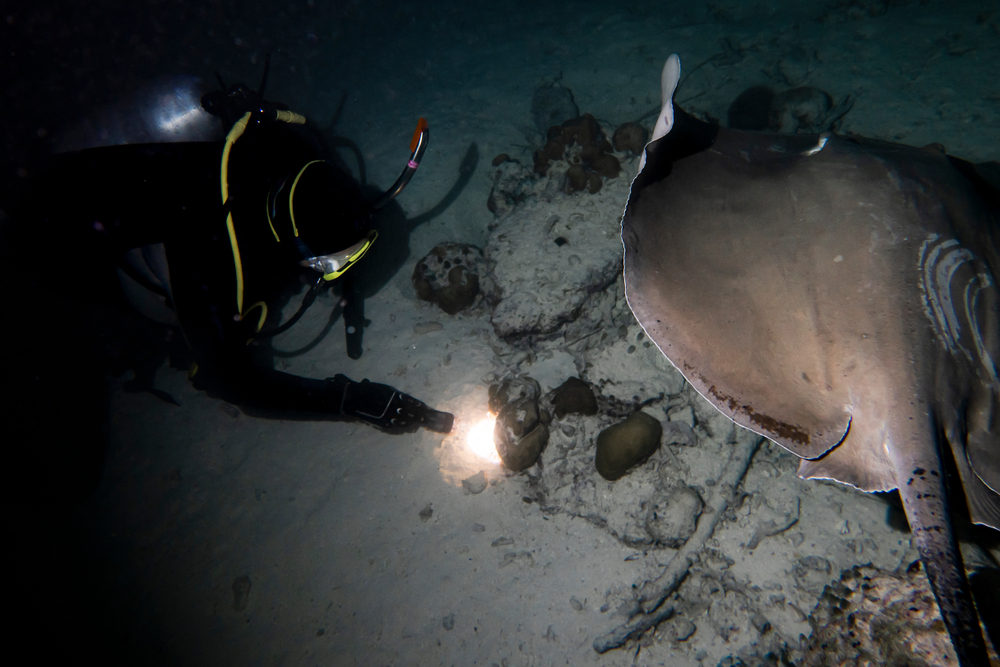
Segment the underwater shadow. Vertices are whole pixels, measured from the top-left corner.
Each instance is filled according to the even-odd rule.
[[[407,219],[401,207],[394,201],[376,213],[372,225],[380,235],[364,260],[355,267],[354,286],[357,295],[363,298],[373,297],[395,276],[410,257],[410,236],[417,227],[439,216],[458,198],[469,182],[477,167],[480,158],[477,144],[473,142],[466,151],[460,164],[455,182],[442,199],[429,210],[414,217]],[[372,188],[367,188],[365,195],[380,194]]]

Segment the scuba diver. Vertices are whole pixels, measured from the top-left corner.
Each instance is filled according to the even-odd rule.
[[[411,157],[401,176],[389,190],[369,202],[350,173],[328,157],[315,134],[304,129],[305,118],[263,99],[268,66],[257,92],[239,84],[202,96],[201,106],[230,129],[225,142],[145,143],[90,148],[60,156],[23,198],[14,222],[39,230],[34,244],[45,244],[44,235],[57,232],[70,251],[52,260],[67,274],[75,273],[77,260],[114,265],[128,301],[151,319],[180,327],[195,359],[189,375],[195,386],[236,405],[251,414],[302,419],[360,420],[390,433],[413,432],[420,427],[448,434],[455,419],[390,386],[344,376],[312,379],[274,370],[270,338],[292,326],[321,291],[336,281],[346,282],[341,298],[351,358],[361,356],[360,331],[364,321],[345,273],[364,257],[379,236],[371,226],[372,214],[400,193],[414,173],[427,146],[428,128],[422,117],[411,142]],[[275,328],[276,303],[305,273],[311,285],[298,312],[284,325]]]

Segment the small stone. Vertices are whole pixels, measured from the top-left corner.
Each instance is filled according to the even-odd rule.
[[[568,414],[595,415],[599,409],[592,389],[586,382],[577,377],[570,377],[561,385],[552,392],[552,400],[556,418],[561,419]]]
[[[485,529],[486,530],[484,525],[478,523],[474,523],[471,529],[475,532],[485,532]]]
[[[669,633],[672,640],[676,642],[683,642],[690,638],[695,632],[697,628],[694,623],[687,619],[682,618],[675,621],[670,628]]]
[[[505,378],[500,382],[491,385],[488,390],[488,409],[495,414],[499,414],[506,405],[521,399],[534,401],[540,394],[540,387],[537,381],[526,375],[521,375]]]
[[[500,537],[491,542],[491,547],[496,547],[512,545],[514,542],[513,538],[507,537]]]
[[[771,628],[769,621],[762,615],[758,613],[751,615],[751,623],[758,631],[762,635],[768,632]]]
[[[665,491],[657,492],[650,501],[645,522],[646,530],[656,542],[670,548],[680,548],[694,532],[699,517],[705,505],[698,493],[692,488],[682,484]]]
[[[573,609],[578,612],[583,610],[584,606],[576,597],[570,597],[570,604]]]
[[[433,513],[432,504],[428,503],[419,513],[419,517],[422,522],[425,522],[431,518]]]
[[[629,416],[625,421],[606,428],[598,435],[595,462],[596,467],[601,476],[610,481],[617,480],[623,476],[633,467],[648,459],[660,445],[663,430],[659,421],[644,412],[638,411]]]
[[[442,618],[442,625],[445,630],[449,631],[453,629],[455,622],[455,614],[450,614]]]
[[[415,325],[413,328],[415,334],[421,335],[442,330],[444,326],[438,322],[422,322]]]
[[[535,464],[548,440],[549,434],[547,426],[541,422],[537,404],[534,400],[523,399],[507,404],[498,414],[494,429],[494,442],[498,453],[505,467],[515,472],[521,472]]]
[[[485,471],[481,470],[476,474],[462,480],[463,492],[467,495],[471,494],[473,495],[481,493],[487,488],[488,484],[487,476]]]
[[[692,429],[695,424],[695,420],[692,408],[689,406],[685,406],[685,407],[670,411],[668,415],[670,422],[677,422],[685,424]]]

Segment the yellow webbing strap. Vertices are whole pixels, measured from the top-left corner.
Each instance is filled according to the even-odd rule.
[[[220,180],[222,201],[224,205],[228,202],[228,168],[229,158],[232,147],[245,131],[251,118],[251,113],[247,111],[233,126],[227,136],[222,155]],[[226,224],[233,254],[236,274],[237,310],[241,319],[244,315],[243,308],[243,293],[244,289],[242,264],[231,211],[227,215]],[[278,110],[275,115],[278,120],[294,124],[303,124],[307,121],[304,116],[290,111]],[[262,311],[262,318],[257,330],[259,331],[266,316],[266,306]],[[259,305],[255,304],[250,309]]]
[[[292,184],[289,196],[289,215],[291,222],[293,233],[295,237],[299,236],[294,214],[294,210],[292,204],[297,186],[301,178],[305,171],[311,164],[324,162],[323,160],[313,160],[303,166],[296,176]]]
[[[261,300],[251,305],[246,312],[241,314],[241,319],[246,317],[256,308],[260,308],[261,312],[254,332],[259,332],[265,323],[268,311],[267,304]]]
[[[232,147],[245,130],[252,114],[248,112],[234,124],[227,136],[223,151],[221,167],[221,192],[223,204],[227,203],[229,194],[228,189],[228,166],[229,158]],[[227,214],[226,224],[233,254],[236,273],[237,311],[242,317],[243,293],[243,279],[242,264],[231,212],[230,210]]]
[[[299,114],[285,110],[279,110],[276,112],[277,116],[277,120],[279,120],[293,124],[305,124],[306,118]]]

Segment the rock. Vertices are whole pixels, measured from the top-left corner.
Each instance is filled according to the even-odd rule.
[[[641,153],[649,139],[649,132],[642,126],[637,123],[631,122],[626,122],[619,126],[615,131],[612,138],[612,142],[615,150],[619,152],[629,152],[636,155]]]
[[[579,321],[577,336],[592,331],[598,323],[589,318],[602,317],[612,309],[596,306],[613,291],[607,289],[620,280],[622,260],[620,222],[616,216],[606,214],[606,202],[620,203],[627,197],[629,182],[620,177],[606,183],[601,191],[593,196],[597,202],[555,193],[551,198],[539,197],[499,219],[483,252],[491,266],[499,301],[493,309],[491,321],[498,336],[513,344],[527,336],[545,336],[566,333],[565,325]]]
[[[803,85],[777,94],[766,86],[759,85],[750,87],[738,96],[728,110],[729,128],[759,131],[767,130],[784,133],[819,133],[836,129],[842,118],[853,106],[853,99],[848,94],[836,107],[829,93]]]
[[[507,404],[499,413],[494,428],[494,441],[498,453],[505,467],[515,472],[520,472],[535,464],[548,440],[548,427],[540,420],[536,401],[529,399],[521,399]]]
[[[636,404],[665,395],[679,394],[686,387],[686,380],[657,348],[648,341],[637,323],[633,321],[632,326],[625,327],[625,334],[611,344],[587,350],[584,355],[586,367],[586,378],[594,387],[599,388],[601,394],[617,403]],[[622,368],[630,368],[630,373],[621,373]]]
[[[598,435],[595,462],[598,472],[606,479],[613,481],[625,475],[631,468],[647,459],[659,447],[662,433],[662,427],[659,421],[644,412],[638,411],[629,416],[624,422],[606,428]]]
[[[490,386],[488,390],[488,410],[497,416],[507,404],[517,400],[524,400],[537,401],[540,395],[540,388],[538,382],[526,375],[519,375],[505,378],[501,381]]]
[[[616,178],[621,171],[621,165],[619,161],[615,156],[608,153],[601,153],[589,159],[589,164],[592,171],[590,174],[592,183],[590,193],[594,194],[600,189],[599,187],[595,190],[593,186],[593,180],[594,172],[606,178]],[[597,180],[600,184],[600,179]]]
[[[669,421],[664,428],[664,442],[667,444],[674,444],[688,447],[697,445],[697,437],[688,423]]]
[[[414,287],[419,298],[436,304],[449,314],[455,314],[471,306],[480,292],[480,280],[487,272],[486,264],[480,249],[471,245],[445,242],[434,247],[429,254],[416,263],[412,277]]]
[[[704,504],[698,492],[686,485],[680,484],[672,488],[657,492],[650,501],[647,512],[645,525],[648,533],[658,543],[672,549],[679,549],[695,531],[698,518],[702,512]]]
[[[555,416],[560,419],[569,414],[593,415],[597,413],[598,407],[594,393],[588,384],[579,378],[571,377],[553,391],[551,400],[554,407]]]
[[[552,163],[564,161],[570,165],[566,173],[566,189],[570,192],[583,190],[586,185],[591,194],[596,194],[603,185],[602,176],[611,179],[617,177],[621,170],[620,162],[611,152],[613,148],[596,119],[589,113],[549,128],[547,134],[548,140],[544,146],[536,151],[533,156],[535,173],[539,176],[547,176]]]
[[[481,493],[488,487],[488,481],[485,471],[480,471],[476,474],[462,480],[463,491],[467,494],[473,494],[473,495]]]
[[[828,560],[819,556],[807,556],[799,559],[793,569],[793,575],[798,587],[813,595],[819,595],[831,581],[831,565]]]
[[[671,423],[682,424],[690,430],[694,427],[696,423],[692,407],[688,405],[673,410],[668,413],[668,418]]]
[[[865,664],[882,665],[957,665],[957,658],[942,620],[927,578],[921,567],[899,575],[867,565],[855,567],[842,573],[839,581],[825,587],[819,602],[808,619],[814,630],[804,652],[804,659],[795,663],[810,667]],[[992,657],[996,661],[995,652],[991,651]]]
[[[685,618],[677,618],[668,628],[668,635],[672,641],[679,642],[685,641],[691,637],[697,629],[694,623]]]
[[[779,93],[771,101],[768,124],[770,130],[787,133],[822,131],[825,120],[832,106],[832,101],[828,93],[812,87],[804,86]]]
[[[587,173],[581,165],[572,165],[566,170],[567,189],[570,191],[580,191],[587,188],[589,180]]]
[[[487,201],[487,208],[499,218],[506,216],[514,210],[517,206],[530,200],[538,198],[547,183],[540,184],[532,171],[515,160],[507,160],[494,165],[492,173],[493,185]]]

